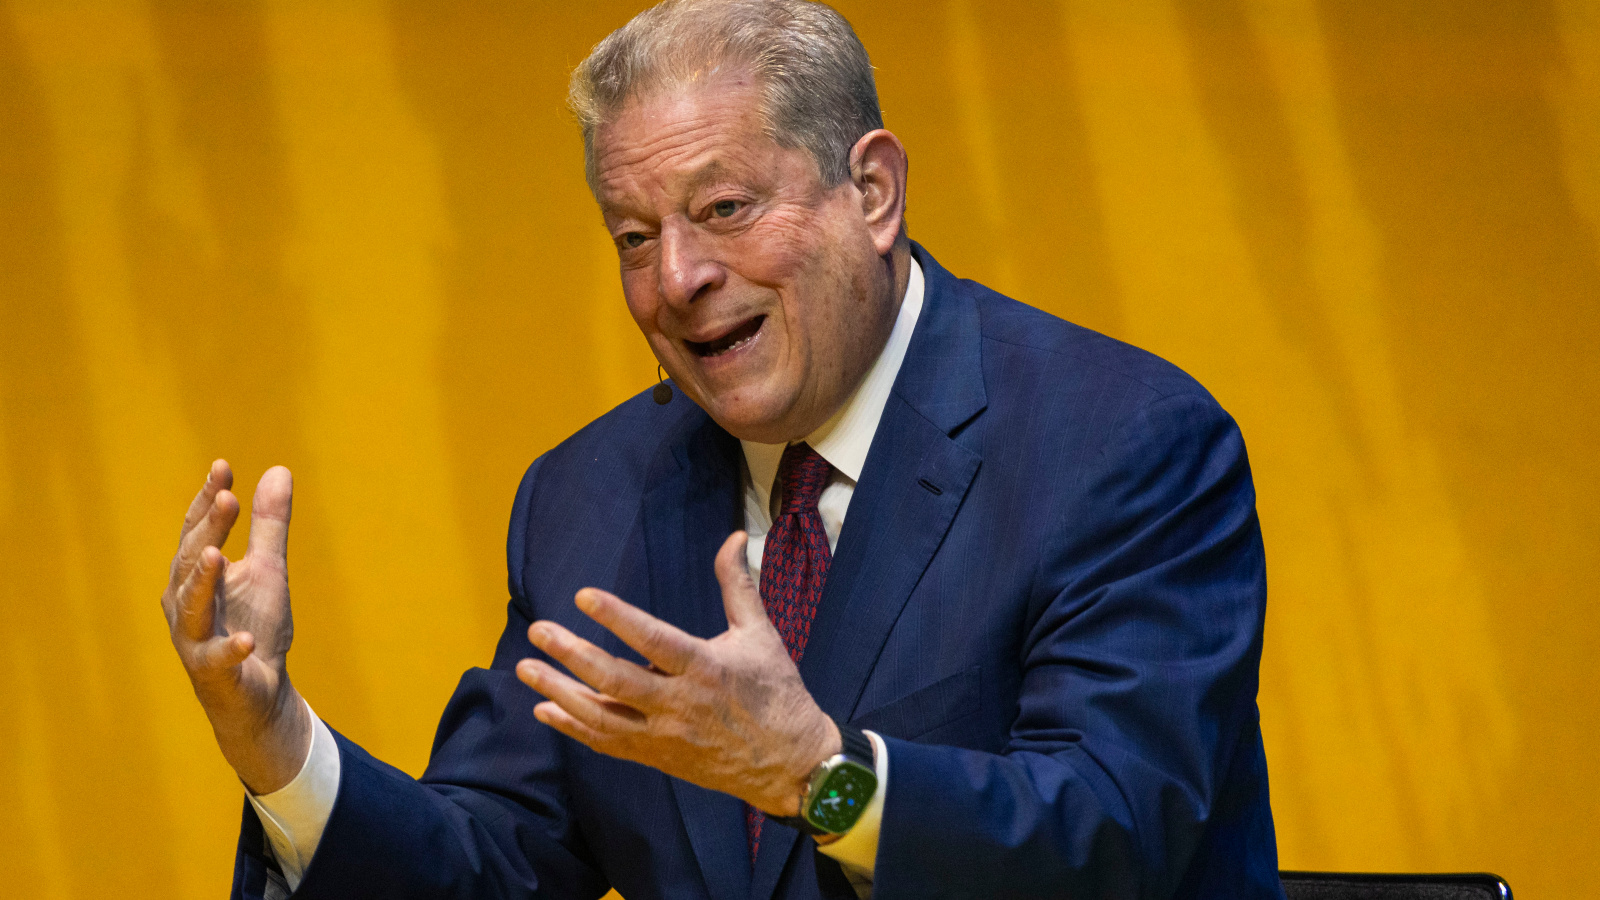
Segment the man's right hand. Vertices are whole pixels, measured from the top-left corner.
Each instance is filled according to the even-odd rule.
[[[257,794],[271,793],[290,783],[302,766],[310,744],[312,725],[308,710],[287,676],[286,655],[294,638],[287,579],[286,550],[292,498],[292,478],[287,468],[275,467],[263,474],[254,495],[247,551],[240,561],[227,562],[220,550],[240,512],[239,499],[229,490],[234,476],[225,460],[214,461],[206,482],[187,512],[162,603],[175,647],[210,722],[222,752],[249,790]]]

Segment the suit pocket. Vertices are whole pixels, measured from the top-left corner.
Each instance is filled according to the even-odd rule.
[[[916,690],[853,719],[852,725],[904,740],[915,740],[937,729],[975,712],[980,708],[980,666],[974,666]]]

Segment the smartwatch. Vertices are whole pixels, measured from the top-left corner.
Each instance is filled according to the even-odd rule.
[[[842,752],[822,761],[812,772],[801,800],[801,815],[794,817],[771,817],[773,821],[812,835],[841,834],[853,827],[863,814],[878,786],[872,741],[861,729],[835,720],[842,739]]]

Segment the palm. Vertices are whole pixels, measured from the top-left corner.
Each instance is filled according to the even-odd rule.
[[[255,648],[241,663],[237,674],[239,687],[253,695],[252,704],[268,705],[276,695],[293,635],[285,559],[272,557],[253,548],[240,561],[227,563],[215,600],[214,634],[222,639],[241,632],[253,635]]]
[[[239,561],[228,563],[216,601],[217,633],[222,636],[239,632],[249,632],[256,637],[256,648],[251,657],[280,664],[292,640],[292,627],[286,571],[283,559],[264,558],[253,550]]]

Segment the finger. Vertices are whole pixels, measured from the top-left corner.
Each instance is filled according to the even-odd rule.
[[[605,591],[595,588],[586,588],[576,593],[575,602],[581,610],[647,659],[658,671],[668,674],[682,674],[700,650],[700,640]]]
[[[226,562],[221,552],[214,547],[204,547],[201,552],[201,557],[192,569],[178,593],[176,615],[176,629],[181,636],[192,642],[200,642],[214,636],[213,630],[216,586]]]
[[[292,504],[292,475],[286,467],[276,466],[267,470],[259,481],[252,503],[251,522],[246,555],[271,560],[286,561],[288,534]]]
[[[210,466],[205,483],[195,497],[186,513],[180,533],[180,541],[195,526],[211,507],[212,502],[218,491],[232,487],[233,474],[227,460],[217,459]]]
[[[188,668],[195,678],[215,677],[239,665],[251,654],[255,646],[253,636],[247,632],[237,632],[227,636],[216,636],[193,646],[188,655]]]
[[[563,627],[552,622],[540,621],[529,627],[530,642],[563,665],[581,680],[599,692],[631,705],[646,708],[656,708],[661,682],[666,676],[652,672],[632,662],[618,659],[590,642],[578,637]]]
[[[644,714],[624,703],[596,691],[540,660],[524,659],[517,666],[518,678],[589,728],[604,734],[618,735],[641,730],[646,722]]]
[[[548,700],[534,706],[535,719],[599,752],[606,752],[612,743],[607,736],[587,726],[575,718],[558,704]]]
[[[218,489],[210,506],[201,518],[181,540],[178,552],[174,559],[171,576],[174,581],[186,579],[191,568],[205,547],[221,547],[226,541],[240,511],[238,499],[229,489]]]
[[[725,611],[730,627],[772,626],[756,585],[749,572],[747,552],[748,536],[745,531],[736,531],[724,542],[715,559],[715,573],[722,592]]]

